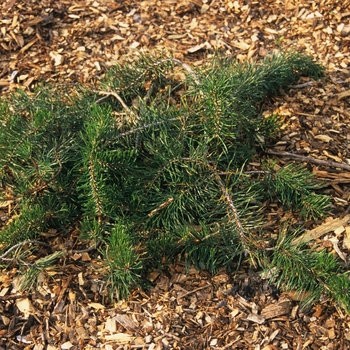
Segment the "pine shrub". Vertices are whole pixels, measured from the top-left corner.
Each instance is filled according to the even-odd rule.
[[[282,288],[315,292],[313,300],[323,293],[330,295],[348,310],[349,300],[341,291],[349,289],[349,281],[337,260],[326,253],[302,253],[309,247],[292,245],[288,239],[264,251],[265,202],[276,201],[302,219],[323,217],[330,209],[330,198],[317,192],[319,185],[308,171],[300,166],[291,164],[276,172],[268,164],[262,171],[246,172],[246,165],[264,145],[262,140],[278,136],[281,120],[278,115],[263,116],[264,101],[286,89],[302,75],[317,79],[324,75],[324,69],[307,56],[293,52],[273,53],[262,61],[242,64],[227,58],[217,57],[199,69],[194,69],[173,58],[144,56],[136,61],[113,67],[97,89],[84,86],[41,85],[34,93],[18,91],[0,102],[0,175],[3,201],[11,201],[12,218],[0,231],[0,248],[8,256],[13,253],[13,262],[21,263],[13,249],[9,255],[7,250],[19,243],[42,239],[42,233],[51,228],[68,237],[72,230],[79,230],[79,243],[94,242],[106,272],[106,283],[112,297],[125,298],[132,288],[142,285],[146,273],[151,269],[161,268],[175,259],[180,259],[212,273],[223,267],[230,269],[237,267],[238,262],[247,259],[256,267],[273,270],[272,281]]]

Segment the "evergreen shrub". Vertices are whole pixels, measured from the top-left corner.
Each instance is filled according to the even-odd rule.
[[[324,292],[349,310],[348,288],[349,280],[337,260],[328,253],[311,252],[308,247],[291,245],[294,227],[283,229],[275,246],[267,246],[264,225],[267,221],[265,205],[268,201],[277,202],[304,220],[320,218],[330,210],[330,198],[317,192],[319,185],[305,168],[291,164],[276,172],[268,161],[260,171],[246,171],[246,165],[264,146],[264,139],[277,137],[282,122],[278,115],[263,116],[264,101],[286,89],[302,75],[317,79],[324,75],[324,68],[305,55],[293,52],[273,53],[262,61],[242,64],[227,58],[217,57],[200,68],[194,69],[173,58],[144,56],[136,61],[113,67],[97,89],[85,86],[42,85],[33,93],[18,91],[0,103],[0,176],[3,200],[11,203],[11,219],[0,231],[0,246],[7,258],[12,254],[11,264],[25,261],[13,247],[21,243],[42,240],[42,233],[53,228],[68,238],[72,230],[79,230],[79,245],[87,247],[93,241],[106,270],[107,289],[117,298],[126,297],[131,289],[142,284],[148,271],[162,267],[178,258],[213,273],[224,267],[233,270],[242,259],[248,259],[254,267],[271,271],[271,280],[280,287],[315,292],[314,299]],[[40,268],[47,266],[40,260]],[[50,265],[55,260],[47,259]]]

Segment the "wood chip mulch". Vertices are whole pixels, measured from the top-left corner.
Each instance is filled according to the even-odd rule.
[[[188,0],[127,0],[123,1],[101,0],[3,0],[0,5],[0,92],[4,96],[17,87],[29,90],[41,81],[69,84],[75,82],[94,84],[104,76],[106,70],[117,62],[138,56],[142,52],[162,50],[189,64],[199,65],[217,49],[241,61],[263,58],[270,50],[292,48],[310,54],[327,68],[327,77],[319,82],[301,81],[288,92],[270,101],[267,112],[279,112],[286,120],[277,143],[269,145],[270,156],[279,158],[278,167],[293,160],[306,163],[316,176],[325,181],[324,190],[333,197],[334,215],[323,222],[307,222],[308,238],[332,251],[348,264],[350,248],[349,200],[350,196],[350,108],[350,2],[325,0],[312,1]],[[281,293],[261,279],[261,275],[244,264],[237,272],[222,271],[213,276],[178,263],[163,272],[152,272],[149,277],[152,288],[134,291],[127,301],[105,303],[104,277],[95,267],[98,262],[92,251],[65,260],[39,276],[36,292],[29,294],[18,291],[19,275],[16,268],[3,270],[0,276],[0,349],[107,349],[257,349],[266,350],[289,349],[350,349],[350,317],[326,298],[310,309],[302,309],[294,293]],[[272,228],[292,218],[292,214],[271,205],[269,216]],[[7,220],[6,206],[0,209],[0,220]],[[250,165],[259,167],[260,158]]]

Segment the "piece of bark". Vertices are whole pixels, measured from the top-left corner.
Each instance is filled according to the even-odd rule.
[[[290,301],[285,299],[286,300],[282,300],[277,303],[266,306],[261,312],[261,316],[265,318],[265,319],[269,319],[279,317],[283,315],[287,315],[290,313],[291,309],[292,306]]]
[[[307,230],[303,235],[297,238],[292,241],[292,245],[294,245],[302,242],[306,243],[312,240],[315,240],[325,234],[335,230],[339,227],[342,226],[346,226],[350,219],[350,213],[342,218],[338,218],[326,223],[324,223],[317,227],[311,230]]]

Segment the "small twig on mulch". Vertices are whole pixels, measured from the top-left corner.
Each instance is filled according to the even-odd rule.
[[[11,247],[1,255],[0,256],[0,262],[1,260],[6,261],[10,261],[14,259],[12,258],[6,258],[7,255],[14,250],[19,247],[21,247],[27,244],[34,244],[43,246],[48,248],[52,247],[48,244],[40,241],[34,240],[25,240],[25,241],[18,243]],[[92,251],[97,249],[101,242],[100,240],[96,240],[98,241],[93,245],[85,249],[79,250],[73,250],[72,253],[77,254],[79,254]]]
[[[307,156],[304,156],[287,152],[279,152],[270,150],[266,150],[265,153],[272,155],[275,155],[288,158],[296,159],[305,162],[307,162],[328,167],[340,168],[341,169],[350,170],[350,165],[336,162],[334,161],[330,161],[322,160]]]
[[[89,248],[78,250],[73,250],[72,253],[79,254],[89,252],[96,250],[99,246],[101,242],[101,240],[99,239],[97,239],[95,244],[91,246],[87,247]]]
[[[0,302],[8,301],[12,301],[14,300],[27,298],[29,296],[26,294],[20,294],[12,295],[13,294],[9,295],[0,296]]]
[[[210,285],[212,284],[208,284],[208,285],[203,286],[190,291],[178,297],[180,299],[181,299],[189,295],[197,292],[201,290],[205,289],[212,286]]]
[[[34,244],[41,245],[46,247],[51,248],[51,246],[43,242],[35,240],[28,240],[24,241],[14,245],[1,255],[0,256],[0,260],[4,260],[8,261],[9,260],[14,260],[10,258],[6,258],[6,257],[10,252],[19,247],[23,246],[27,244]]]
[[[315,81],[309,81],[307,82],[295,85],[290,85],[289,88],[293,88],[294,89],[298,88],[302,88],[314,85],[315,83]]]

